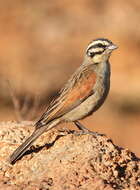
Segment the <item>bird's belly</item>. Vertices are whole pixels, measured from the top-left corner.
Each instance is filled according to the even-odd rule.
[[[105,70],[104,68],[103,73],[100,74],[95,85],[93,89],[94,94],[90,96],[75,108],[69,112],[65,114],[64,113],[63,119],[66,121],[74,121],[82,119],[91,114],[99,108],[104,102],[108,94],[110,86],[110,73],[109,69],[105,64]]]

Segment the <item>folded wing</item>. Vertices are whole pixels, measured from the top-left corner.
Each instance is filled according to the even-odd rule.
[[[46,111],[42,116],[38,122],[36,124],[36,128],[38,128],[46,124],[51,121],[55,118],[57,118],[65,114],[70,111],[76,107],[88,97],[94,93],[93,90],[93,86],[95,85],[96,81],[96,73],[92,70],[94,69],[84,68],[82,71],[82,72],[75,73],[71,78],[66,85],[64,89],[61,90],[59,95],[50,105]]]

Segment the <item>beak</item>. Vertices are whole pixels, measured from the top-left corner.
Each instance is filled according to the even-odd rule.
[[[109,46],[108,47],[109,50],[114,50],[118,48],[118,46],[114,44],[113,44]]]

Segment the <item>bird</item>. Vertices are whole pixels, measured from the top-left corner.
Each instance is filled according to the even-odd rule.
[[[110,86],[110,66],[109,59],[112,51],[118,48],[111,40],[104,38],[98,38],[91,41],[88,45],[86,49],[83,62],[77,69],[64,86],[59,92],[58,96],[54,99],[46,109],[38,121],[34,125],[35,128],[33,133],[13,152],[9,159],[10,164],[13,164],[22,157],[25,153],[31,146],[33,143],[39,136],[55,127],[59,124],[65,122],[72,122],[80,129],[87,132],[91,132],[81,124],[79,120],[83,119],[88,116],[89,116],[99,108],[104,102],[109,92]]]

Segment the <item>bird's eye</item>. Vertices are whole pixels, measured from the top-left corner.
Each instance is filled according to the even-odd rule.
[[[89,57],[93,57],[95,54],[95,52],[88,51],[87,54]]]

